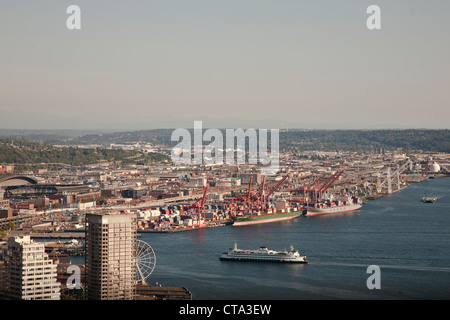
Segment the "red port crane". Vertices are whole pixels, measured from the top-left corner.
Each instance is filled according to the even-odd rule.
[[[308,201],[315,202],[322,197],[322,196],[326,191],[347,169],[341,169],[336,172],[329,178],[325,180],[323,179],[316,179],[310,184],[291,191],[296,192],[302,193]]]
[[[248,206],[252,204],[260,204],[264,203],[266,199],[267,199],[287,180],[291,173],[289,173],[281,179],[274,187],[270,187],[268,183],[265,174],[262,178],[261,187],[260,185],[259,190],[252,191],[252,185],[253,177],[251,177],[249,186],[247,194],[244,199],[241,195],[241,197],[238,196],[237,199],[243,201]]]
[[[194,202],[188,206],[189,211],[190,210],[192,209],[195,211],[193,212],[199,213],[204,209],[204,205],[208,188],[208,186],[205,186],[204,188],[203,195],[202,197],[198,199]]]
[[[201,214],[203,211],[203,220],[205,220],[204,205],[208,188],[208,186],[205,186],[204,188],[202,197],[196,200],[196,201],[189,205],[185,207],[186,211],[193,211],[191,215],[193,219],[193,220],[197,219],[197,226],[201,226],[200,222],[201,220]]]
[[[283,183],[287,180],[290,175],[290,172],[285,176],[271,189],[270,190],[266,195],[263,195],[267,198],[269,198]]]

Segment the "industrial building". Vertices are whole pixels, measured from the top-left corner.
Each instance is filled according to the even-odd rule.
[[[121,194],[123,198],[128,198],[137,199],[147,194],[147,189],[141,188],[137,189],[126,189],[121,191]]]

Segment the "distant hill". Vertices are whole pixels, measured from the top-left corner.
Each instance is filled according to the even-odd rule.
[[[387,150],[393,150],[401,148],[406,152],[410,152],[420,150],[434,152],[445,152],[450,153],[450,130],[405,129],[403,130],[301,130],[280,133],[280,147],[289,148],[295,147],[304,150],[320,150],[327,151],[342,150],[355,151],[359,150],[374,151],[382,149]]]
[[[402,148],[405,152],[417,150],[437,152],[450,152],[450,130],[404,129],[406,130],[305,130],[296,129],[280,132],[280,149],[291,148],[297,148],[301,150],[345,151],[355,151],[359,150],[366,151],[374,150],[382,148],[386,150],[391,150]],[[138,141],[150,142],[167,146],[175,146],[177,142],[171,142],[171,135],[174,129],[157,129],[153,130],[85,135],[70,140],[70,144],[87,144],[134,143]]]
[[[82,165],[93,164],[106,161],[111,162],[120,162],[122,165],[140,163],[147,164],[154,162],[160,162],[166,160],[170,160],[169,156],[157,153],[153,153],[145,154],[141,152],[129,150],[98,148],[80,148],[69,146],[70,147],[59,148],[49,145],[39,144],[22,139],[4,138],[0,140],[0,163],[27,164],[62,163],[72,165]]]
[[[315,150],[330,151],[363,151],[390,150],[401,148],[406,152],[410,152],[420,150],[434,152],[445,152],[450,153],[450,130],[446,129],[439,130],[429,129],[367,130],[313,130],[289,129],[289,131],[280,131],[280,149],[290,149],[294,148],[301,151]],[[27,140],[50,145],[86,145],[90,144],[107,145],[114,143],[127,143],[146,142],[171,147],[175,146],[178,142],[171,142],[171,136],[174,129],[139,130],[141,131],[91,133],[80,135],[66,135],[48,134],[44,135],[38,132],[30,133],[20,136]]]

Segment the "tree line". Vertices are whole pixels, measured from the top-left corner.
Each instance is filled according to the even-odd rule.
[[[136,150],[111,149],[101,148],[83,148],[70,146],[57,148],[49,145],[43,145],[24,140],[7,138],[4,138],[0,140],[0,163],[25,164],[29,164],[62,163],[77,166],[91,164],[108,161],[109,162],[119,162],[123,164],[130,164],[139,161],[144,163],[165,161],[170,157],[160,154],[145,154]]]

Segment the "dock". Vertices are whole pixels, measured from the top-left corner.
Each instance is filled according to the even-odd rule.
[[[223,222],[211,223],[197,227],[198,226],[179,226],[167,228],[159,229],[145,228],[147,229],[138,229],[139,234],[140,233],[174,233],[186,231],[200,230],[209,228],[213,228],[220,227],[232,224],[232,221],[226,221],[228,222]]]
[[[136,285],[136,300],[192,300],[192,295],[190,291],[184,287],[166,287],[143,285]]]

